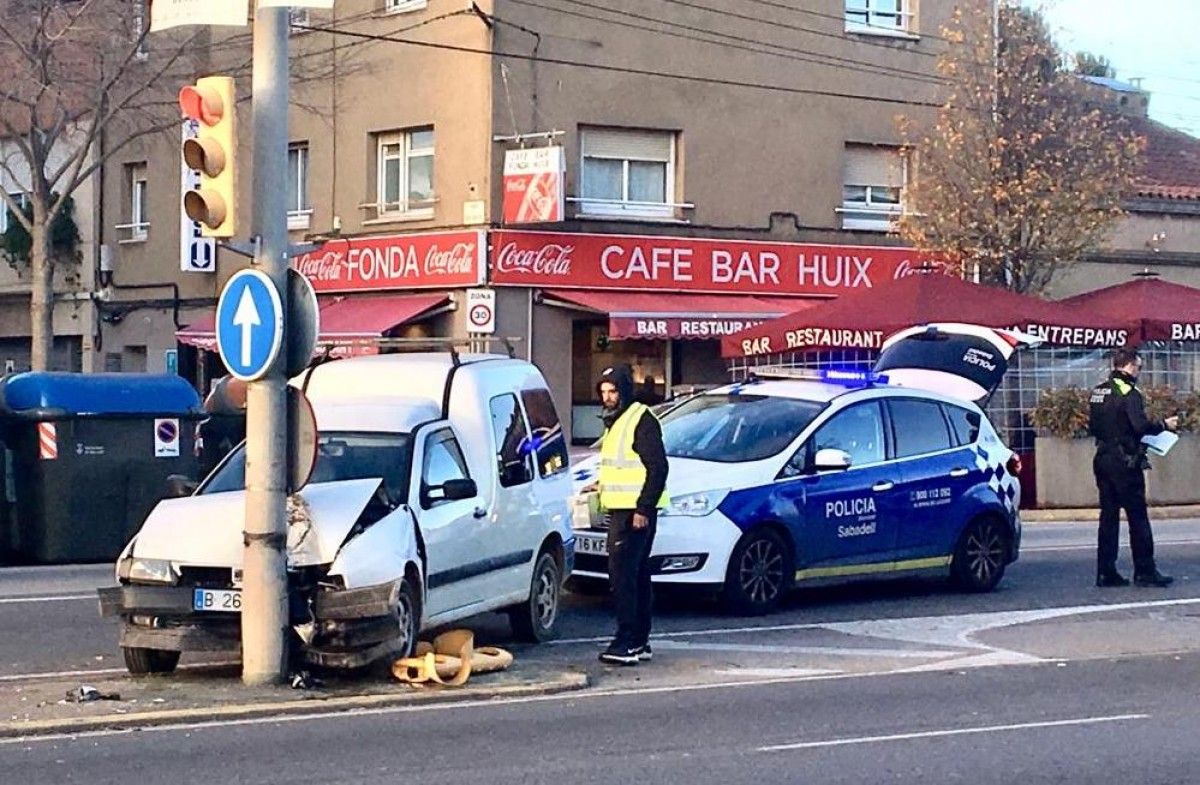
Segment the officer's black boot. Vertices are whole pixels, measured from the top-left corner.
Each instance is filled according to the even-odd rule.
[[[1116,587],[1125,587],[1130,585],[1130,581],[1114,569],[1110,570],[1100,571],[1097,575],[1096,582],[1096,586],[1101,588]]]
[[[1156,569],[1143,573],[1135,573],[1134,580],[1135,585],[1142,587],[1146,587],[1165,588],[1173,583],[1174,578],[1163,574]]]

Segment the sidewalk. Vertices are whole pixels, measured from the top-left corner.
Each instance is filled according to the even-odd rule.
[[[121,676],[82,681],[78,677],[28,680],[0,684],[0,738],[9,738],[162,725],[335,712],[398,706],[550,694],[588,687],[589,677],[580,671],[517,663],[505,672],[475,676],[462,688],[406,685],[368,674],[355,679],[331,679],[314,689],[293,689],[287,686],[253,688],[242,686],[236,665],[183,669],[170,676],[137,677]],[[114,694],[114,699],[77,703],[66,701],[65,696],[85,684],[104,694]]]
[[[1096,522],[1100,514],[1098,508],[1065,508],[1063,509],[1021,509],[1022,523],[1085,522]],[[1176,519],[1189,519],[1200,518],[1200,505],[1178,505],[1176,506],[1158,506],[1149,508],[1149,514],[1152,521]]]

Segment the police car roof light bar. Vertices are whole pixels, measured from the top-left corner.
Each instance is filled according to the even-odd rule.
[[[749,373],[756,377],[814,381],[845,386],[868,386],[876,384],[888,384],[888,377],[884,374],[878,374],[869,370],[844,369],[832,368],[823,369],[801,368],[768,365],[756,367]]]

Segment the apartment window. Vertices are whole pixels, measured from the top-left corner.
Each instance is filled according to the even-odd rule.
[[[12,210],[7,201],[0,201],[0,234],[6,233],[10,224],[10,214]],[[13,199],[22,210],[28,209],[28,195],[23,192],[10,192],[9,197]]]
[[[383,7],[385,12],[390,13],[396,13],[414,11],[427,8],[427,0],[383,0],[384,4]]]
[[[288,228],[295,230],[309,229],[312,210],[309,202],[308,185],[309,163],[309,149],[307,143],[296,143],[289,146],[288,153]]]
[[[309,9],[305,8],[289,8],[289,25],[292,33],[302,33],[307,31],[294,29],[297,25],[302,26],[306,26],[310,24],[310,18]]]
[[[674,132],[615,129],[584,129],[582,133],[582,178],[579,198],[572,200],[580,203],[580,212],[587,215],[673,218],[678,205],[674,204],[676,141]]]
[[[147,240],[149,228],[147,190],[147,167],[145,162],[126,164],[125,169],[126,217],[126,221],[115,228],[125,232],[125,238],[120,242],[139,242]]]
[[[895,35],[910,36],[915,33],[914,12],[915,0],[846,0],[845,11],[845,23],[847,32],[883,35]]]
[[[890,231],[902,211],[902,200],[907,166],[899,149],[894,147],[866,145],[846,145],[843,162],[843,193],[842,204],[838,211],[842,217],[842,228],[871,231]]]
[[[121,356],[121,372],[145,373],[147,370],[147,347],[143,345],[125,346]]]
[[[432,218],[435,199],[433,185],[435,132],[431,127],[400,132],[391,132],[377,135],[377,188],[375,208],[379,217],[399,217]]]
[[[135,56],[136,60],[146,60],[149,56],[149,52],[146,34],[146,28],[149,0],[135,0],[133,10],[133,27],[132,32],[133,38],[137,45]]]

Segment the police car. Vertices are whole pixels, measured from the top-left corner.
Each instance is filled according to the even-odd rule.
[[[908,329],[887,339],[874,371],[777,369],[691,398],[662,415],[664,441],[670,462],[669,507],[661,512],[652,557],[656,583],[718,587],[728,608],[740,613],[767,613],[793,586],[871,577],[944,574],[970,591],[991,591],[1018,555],[1021,532],[1019,457],[1005,446],[976,402],[989,396],[999,382],[1016,347],[1033,342],[1019,333],[967,325],[943,324]],[[607,578],[606,531],[583,489],[595,479],[595,456],[576,467],[576,583]]]

